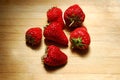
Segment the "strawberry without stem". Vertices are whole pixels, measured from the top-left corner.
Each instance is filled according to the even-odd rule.
[[[90,43],[90,37],[88,32],[82,27],[78,28],[75,29],[75,30],[70,33],[70,40],[73,48],[83,49],[87,49]]]
[[[67,26],[67,27],[72,28],[79,27],[83,22],[85,18],[85,15],[81,8],[80,9],[79,5],[76,4],[71,6],[67,9],[66,10],[64,13],[64,19]]]
[[[47,16],[48,22],[52,22],[56,21],[59,17],[62,17],[62,10],[61,9],[56,7],[53,7],[47,11]]]
[[[58,23],[56,22],[52,22],[54,23],[51,23],[47,26],[45,27],[44,32],[45,33],[43,33],[45,38],[49,40],[53,41],[64,46],[67,46],[68,44],[68,40],[65,34],[60,27],[62,26]]]
[[[87,28],[86,27],[82,25],[83,26],[78,27],[81,29],[87,31]]]
[[[61,24],[62,25],[61,27],[63,30],[64,26],[64,22],[62,16],[62,10],[61,9],[56,7],[53,7],[47,11],[47,15],[48,23],[57,22]]]
[[[67,56],[57,47],[53,45],[47,47],[47,49],[45,57],[44,55],[42,59],[44,63],[45,64],[49,66],[55,67],[60,66],[61,66],[67,63]]]
[[[41,28],[37,27],[33,28],[28,29],[25,35],[26,39],[26,43],[30,45],[31,46],[38,46],[40,44],[42,37],[42,32]]]
[[[62,17],[60,17],[55,21],[58,22],[60,24],[62,29],[66,26],[65,25]]]

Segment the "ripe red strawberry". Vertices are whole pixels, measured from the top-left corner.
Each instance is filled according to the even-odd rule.
[[[62,10],[61,9],[56,7],[53,7],[47,11],[47,16],[48,22],[52,22],[57,20],[59,16],[60,18],[62,15]]]
[[[57,47],[53,45],[49,46],[47,48],[46,54],[47,53],[44,57],[43,55],[43,58],[42,58],[45,65],[53,67],[56,67],[64,65],[67,63],[67,59],[68,59],[66,54],[65,54]]]
[[[52,22],[54,23],[50,23],[46,28],[45,26],[44,32],[45,33],[43,33],[45,38],[49,40],[53,41],[64,46],[67,46],[68,44],[68,40],[65,34],[61,28],[59,27],[62,26],[58,23],[56,22]]]
[[[70,33],[70,40],[73,48],[83,49],[87,49],[90,43],[90,38],[89,34],[85,29],[80,27],[81,28],[76,28],[75,30]]]
[[[60,17],[55,21],[58,22],[60,24],[62,29],[66,26],[65,25],[62,17]]]
[[[42,32],[41,28],[37,27],[33,28],[28,29],[25,35],[26,39],[26,43],[30,45],[31,46],[38,46],[40,44],[42,37]]]
[[[62,16],[62,10],[61,9],[56,7],[53,7],[47,11],[47,18],[49,23],[53,22],[57,22],[61,24],[62,26],[61,25],[62,29],[64,26],[64,22]]]
[[[82,24],[85,18],[85,15],[81,8],[80,9],[79,5],[75,4],[71,6],[67,9],[66,10],[64,13],[64,19],[67,27],[73,28],[78,27]]]
[[[87,31],[87,28],[86,27],[82,25],[83,26],[78,27],[80,28],[86,31]]]

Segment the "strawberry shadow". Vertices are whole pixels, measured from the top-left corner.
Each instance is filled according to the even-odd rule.
[[[26,45],[32,49],[35,50],[39,50],[40,48],[41,42],[37,45],[34,46],[26,42]]]
[[[69,45],[64,46],[66,45],[61,45],[56,43],[56,42],[46,39],[44,39],[44,43],[48,46],[53,45],[63,48],[67,48],[68,46]]]
[[[64,67],[67,63],[65,64],[60,66],[54,67],[49,66],[45,64],[44,65],[45,70],[48,72],[53,72]]]
[[[90,47],[87,47],[89,48],[82,50],[84,49],[80,49],[72,48],[72,46],[70,47],[72,52],[72,53],[76,53],[82,57],[87,57],[88,56],[90,51]]]

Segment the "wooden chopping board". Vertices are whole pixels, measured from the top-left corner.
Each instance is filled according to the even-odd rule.
[[[86,0],[66,0],[62,1],[58,0],[51,1],[53,0],[1,0],[0,3],[0,80],[120,80],[120,0],[90,0],[92,1]],[[56,6],[60,8],[64,11],[71,5],[75,4],[75,3],[79,4],[81,8],[82,8],[86,15],[85,22],[84,20],[84,25],[86,26],[91,37],[91,42],[89,50],[83,55],[80,54],[83,52],[77,52],[71,51],[70,47],[70,43],[69,41],[69,46],[66,48],[61,48],[61,50],[67,54],[68,58],[68,62],[65,66],[58,69],[53,70],[49,70],[45,68],[41,60],[41,58],[44,54],[46,46],[47,46],[44,41],[44,37],[42,38],[42,42],[39,48],[37,49],[32,49],[25,44],[25,34],[26,30],[32,27],[36,27],[36,26],[43,28],[47,23],[46,14],[47,10],[53,6]],[[69,32],[65,31],[66,34],[69,39]]]

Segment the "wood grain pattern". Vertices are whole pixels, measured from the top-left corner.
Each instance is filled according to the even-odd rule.
[[[0,3],[0,80],[54,80],[106,80],[120,80],[120,0],[90,0],[92,1],[86,0],[63,0],[65,1],[56,0],[52,1],[52,0],[1,0]],[[89,34],[90,32],[91,38],[91,42],[89,50],[86,54],[87,55],[81,55],[81,52],[75,52],[70,50],[70,42],[68,47],[66,48],[62,48],[60,49],[68,55],[68,63],[64,67],[54,70],[46,70],[41,60],[41,58],[44,54],[46,46],[44,41],[44,37],[42,38],[42,42],[39,48],[37,49],[32,49],[25,45],[25,34],[26,30],[32,27],[38,26],[42,28],[47,24],[46,13],[47,10],[53,6],[57,6],[61,8],[62,8],[63,12],[64,12],[66,8],[75,3],[76,3],[80,5],[84,12],[85,12],[86,16],[84,24],[88,29]],[[69,39],[69,32],[65,32],[68,37]]]

